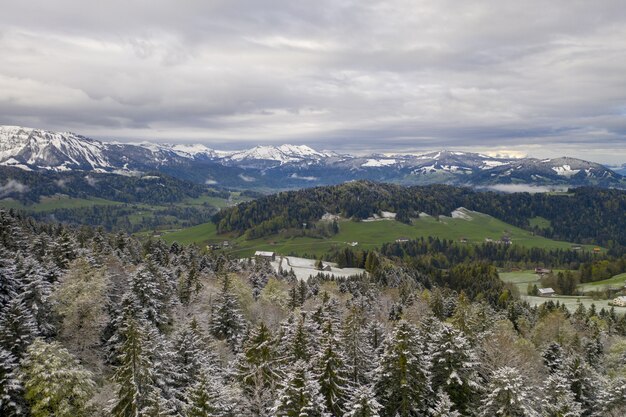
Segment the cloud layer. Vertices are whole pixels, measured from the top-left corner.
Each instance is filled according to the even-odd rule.
[[[292,142],[343,150],[407,151],[440,148],[499,150],[546,156],[566,154],[610,162],[626,162],[626,11],[621,0],[483,1],[417,0],[368,1],[320,0],[315,2],[273,1],[178,1],[112,0],[104,2],[26,0],[4,4],[0,19],[0,123],[74,131],[102,138],[163,140],[184,142],[201,141],[219,147],[237,147],[262,142]]]

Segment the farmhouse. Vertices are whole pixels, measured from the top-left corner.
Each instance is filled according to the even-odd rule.
[[[254,258],[268,259],[266,260],[274,261],[275,259],[275,254],[274,252],[262,251],[256,251],[254,256],[256,257]]]
[[[546,268],[541,268],[537,267],[536,269],[535,267],[535,274],[543,275],[546,274],[550,274],[552,271],[550,269]]]
[[[409,241],[409,239],[407,238],[401,237],[403,238],[398,238],[394,241],[397,243],[405,243]]]
[[[625,307],[626,307],[626,296],[619,296],[615,298],[614,298],[610,304],[614,306]]]
[[[556,293],[553,288],[547,287],[549,288],[539,288],[538,291],[538,295],[541,297],[550,297],[557,294]]]

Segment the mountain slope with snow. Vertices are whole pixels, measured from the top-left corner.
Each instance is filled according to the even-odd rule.
[[[0,126],[0,165],[10,166],[26,170],[68,171],[75,170],[120,173],[159,171],[179,178],[201,183],[243,187],[294,188],[305,186],[331,184],[360,179],[408,184],[443,183],[474,186],[486,186],[498,184],[527,184],[533,186],[596,186],[626,188],[624,177],[600,164],[567,157],[550,159],[491,157],[483,154],[445,150],[420,154],[355,156],[327,151],[318,151],[306,145],[263,145],[240,151],[219,151],[200,144],[159,144],[151,142],[134,143],[103,142],[71,133],[59,133],[13,126]]]

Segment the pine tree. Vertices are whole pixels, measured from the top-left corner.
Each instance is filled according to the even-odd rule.
[[[570,384],[564,377],[557,373],[552,373],[544,383],[543,391],[545,395],[542,401],[542,416],[547,417],[578,417],[582,416],[582,409],[579,403],[576,402],[574,395],[570,389]]]
[[[251,405],[251,410],[254,415],[263,415],[273,400],[272,394],[278,382],[281,378],[281,373],[278,364],[278,356],[271,333],[264,323],[262,323],[252,331],[243,348],[243,352],[238,356],[237,371],[238,378],[241,382],[244,392],[247,396]]]
[[[308,370],[308,365],[303,361],[297,361],[292,365],[292,370],[286,379],[279,393],[276,402],[272,411],[272,415],[276,417],[330,417],[330,414],[326,411],[324,399],[320,393],[320,388],[318,383]]]
[[[26,411],[25,401],[23,395],[23,388],[22,383],[19,377],[18,369],[18,361],[10,352],[0,347],[0,415],[9,417],[25,415]]]
[[[19,298],[15,298],[8,303],[0,315],[0,347],[10,352],[16,359],[21,359],[25,353],[28,346],[38,334],[37,324],[28,310]]]
[[[55,333],[55,329],[50,296],[52,289],[51,283],[46,280],[44,272],[36,260],[29,257],[19,259],[16,265],[15,277],[22,285],[20,296],[25,306],[31,313],[37,324],[40,335],[46,336],[50,336]]]
[[[186,417],[223,417],[230,416],[232,412],[236,409],[234,398],[227,393],[220,380],[205,370],[201,370],[196,383],[187,390],[187,398]]]
[[[384,408],[384,414],[389,416],[410,417],[426,413],[428,408],[428,399],[432,393],[429,382],[430,374],[428,368],[429,359],[422,349],[417,328],[402,319],[396,326],[393,332],[384,344],[384,352],[377,373],[376,389],[377,395]]]
[[[222,289],[213,305],[210,323],[210,331],[216,338],[226,340],[233,349],[239,344],[239,340],[245,329],[245,321],[240,311],[239,302],[231,287],[231,278],[228,274],[224,274]]]
[[[431,382],[433,390],[443,389],[455,406],[455,409],[465,414],[473,404],[480,388],[481,383],[477,371],[478,359],[472,347],[464,335],[447,323],[443,323],[439,332],[435,333],[430,347],[432,366]]]
[[[332,320],[328,319],[322,332],[321,352],[317,360],[317,371],[320,391],[325,400],[325,404],[328,411],[334,415],[342,415],[344,410],[345,403],[348,397],[350,391],[346,365],[342,353],[339,339],[336,335]]]
[[[346,406],[346,413],[342,416],[347,417],[381,417],[380,413],[382,406],[376,399],[375,393],[372,387],[368,385],[364,385],[357,388],[353,391],[349,400]]]
[[[164,293],[160,287],[159,279],[148,265],[141,265],[129,278],[129,291],[126,295],[131,301],[137,316],[145,319],[157,326],[161,326],[167,323],[169,319],[167,312],[167,306]]]
[[[496,370],[491,376],[491,380],[486,388],[486,395],[482,400],[479,412],[479,417],[512,417],[523,416],[534,417],[539,415],[532,407],[534,397],[531,392],[531,389],[524,380],[517,369],[509,367],[503,367]]]
[[[11,258],[13,256],[0,245],[0,306],[5,306],[14,298],[15,298],[20,290],[20,286],[15,276],[15,265]]]
[[[453,409],[455,406],[450,399],[446,392],[440,389],[439,389],[437,393],[437,398],[435,403],[429,414],[430,417],[460,417],[461,414]]]
[[[92,374],[81,367],[73,356],[57,342],[47,343],[38,338],[29,346],[26,357],[23,361],[21,367],[21,374],[24,381],[25,397],[30,406],[30,410],[33,417],[45,417],[50,416],[71,417],[90,416],[94,410],[88,410],[87,403],[94,392],[95,384],[92,379]]]
[[[565,365],[565,369],[563,373],[570,385],[570,388],[574,395],[576,402],[580,404],[584,412],[584,415],[590,415],[595,409],[598,404],[599,392],[599,386],[596,375],[589,365],[585,361],[578,357],[572,357]]]
[[[556,342],[551,342],[543,352],[542,355],[544,363],[551,373],[556,373],[561,371],[563,367],[563,352],[562,348],[560,344]]]
[[[64,228],[60,235],[54,243],[53,252],[55,264],[59,267],[65,269],[68,267],[70,262],[76,258],[76,251],[75,249],[76,245],[71,236]]]
[[[125,319],[123,331],[125,339],[119,355],[120,365],[117,370],[114,377],[119,386],[116,402],[111,411],[112,415],[116,417],[136,417],[150,404],[151,391],[155,389],[154,385],[153,365],[148,357],[147,335],[143,325],[131,316]]]
[[[341,342],[343,350],[349,378],[353,385],[359,385],[364,384],[370,381],[372,372],[376,365],[376,358],[374,354],[374,346],[369,343],[367,330],[365,327],[365,319],[362,308],[353,307],[348,314],[343,325],[341,337]],[[374,341],[371,343],[378,343],[378,341]]]

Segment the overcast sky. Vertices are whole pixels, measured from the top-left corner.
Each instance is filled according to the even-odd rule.
[[[198,142],[225,149],[264,143],[305,143],[314,147],[348,151],[413,151],[444,148],[546,156],[567,155],[609,163],[626,163],[626,7],[623,0],[495,0],[293,1],[180,0],[32,1],[3,1],[0,17],[0,123],[75,132],[102,139]]]

